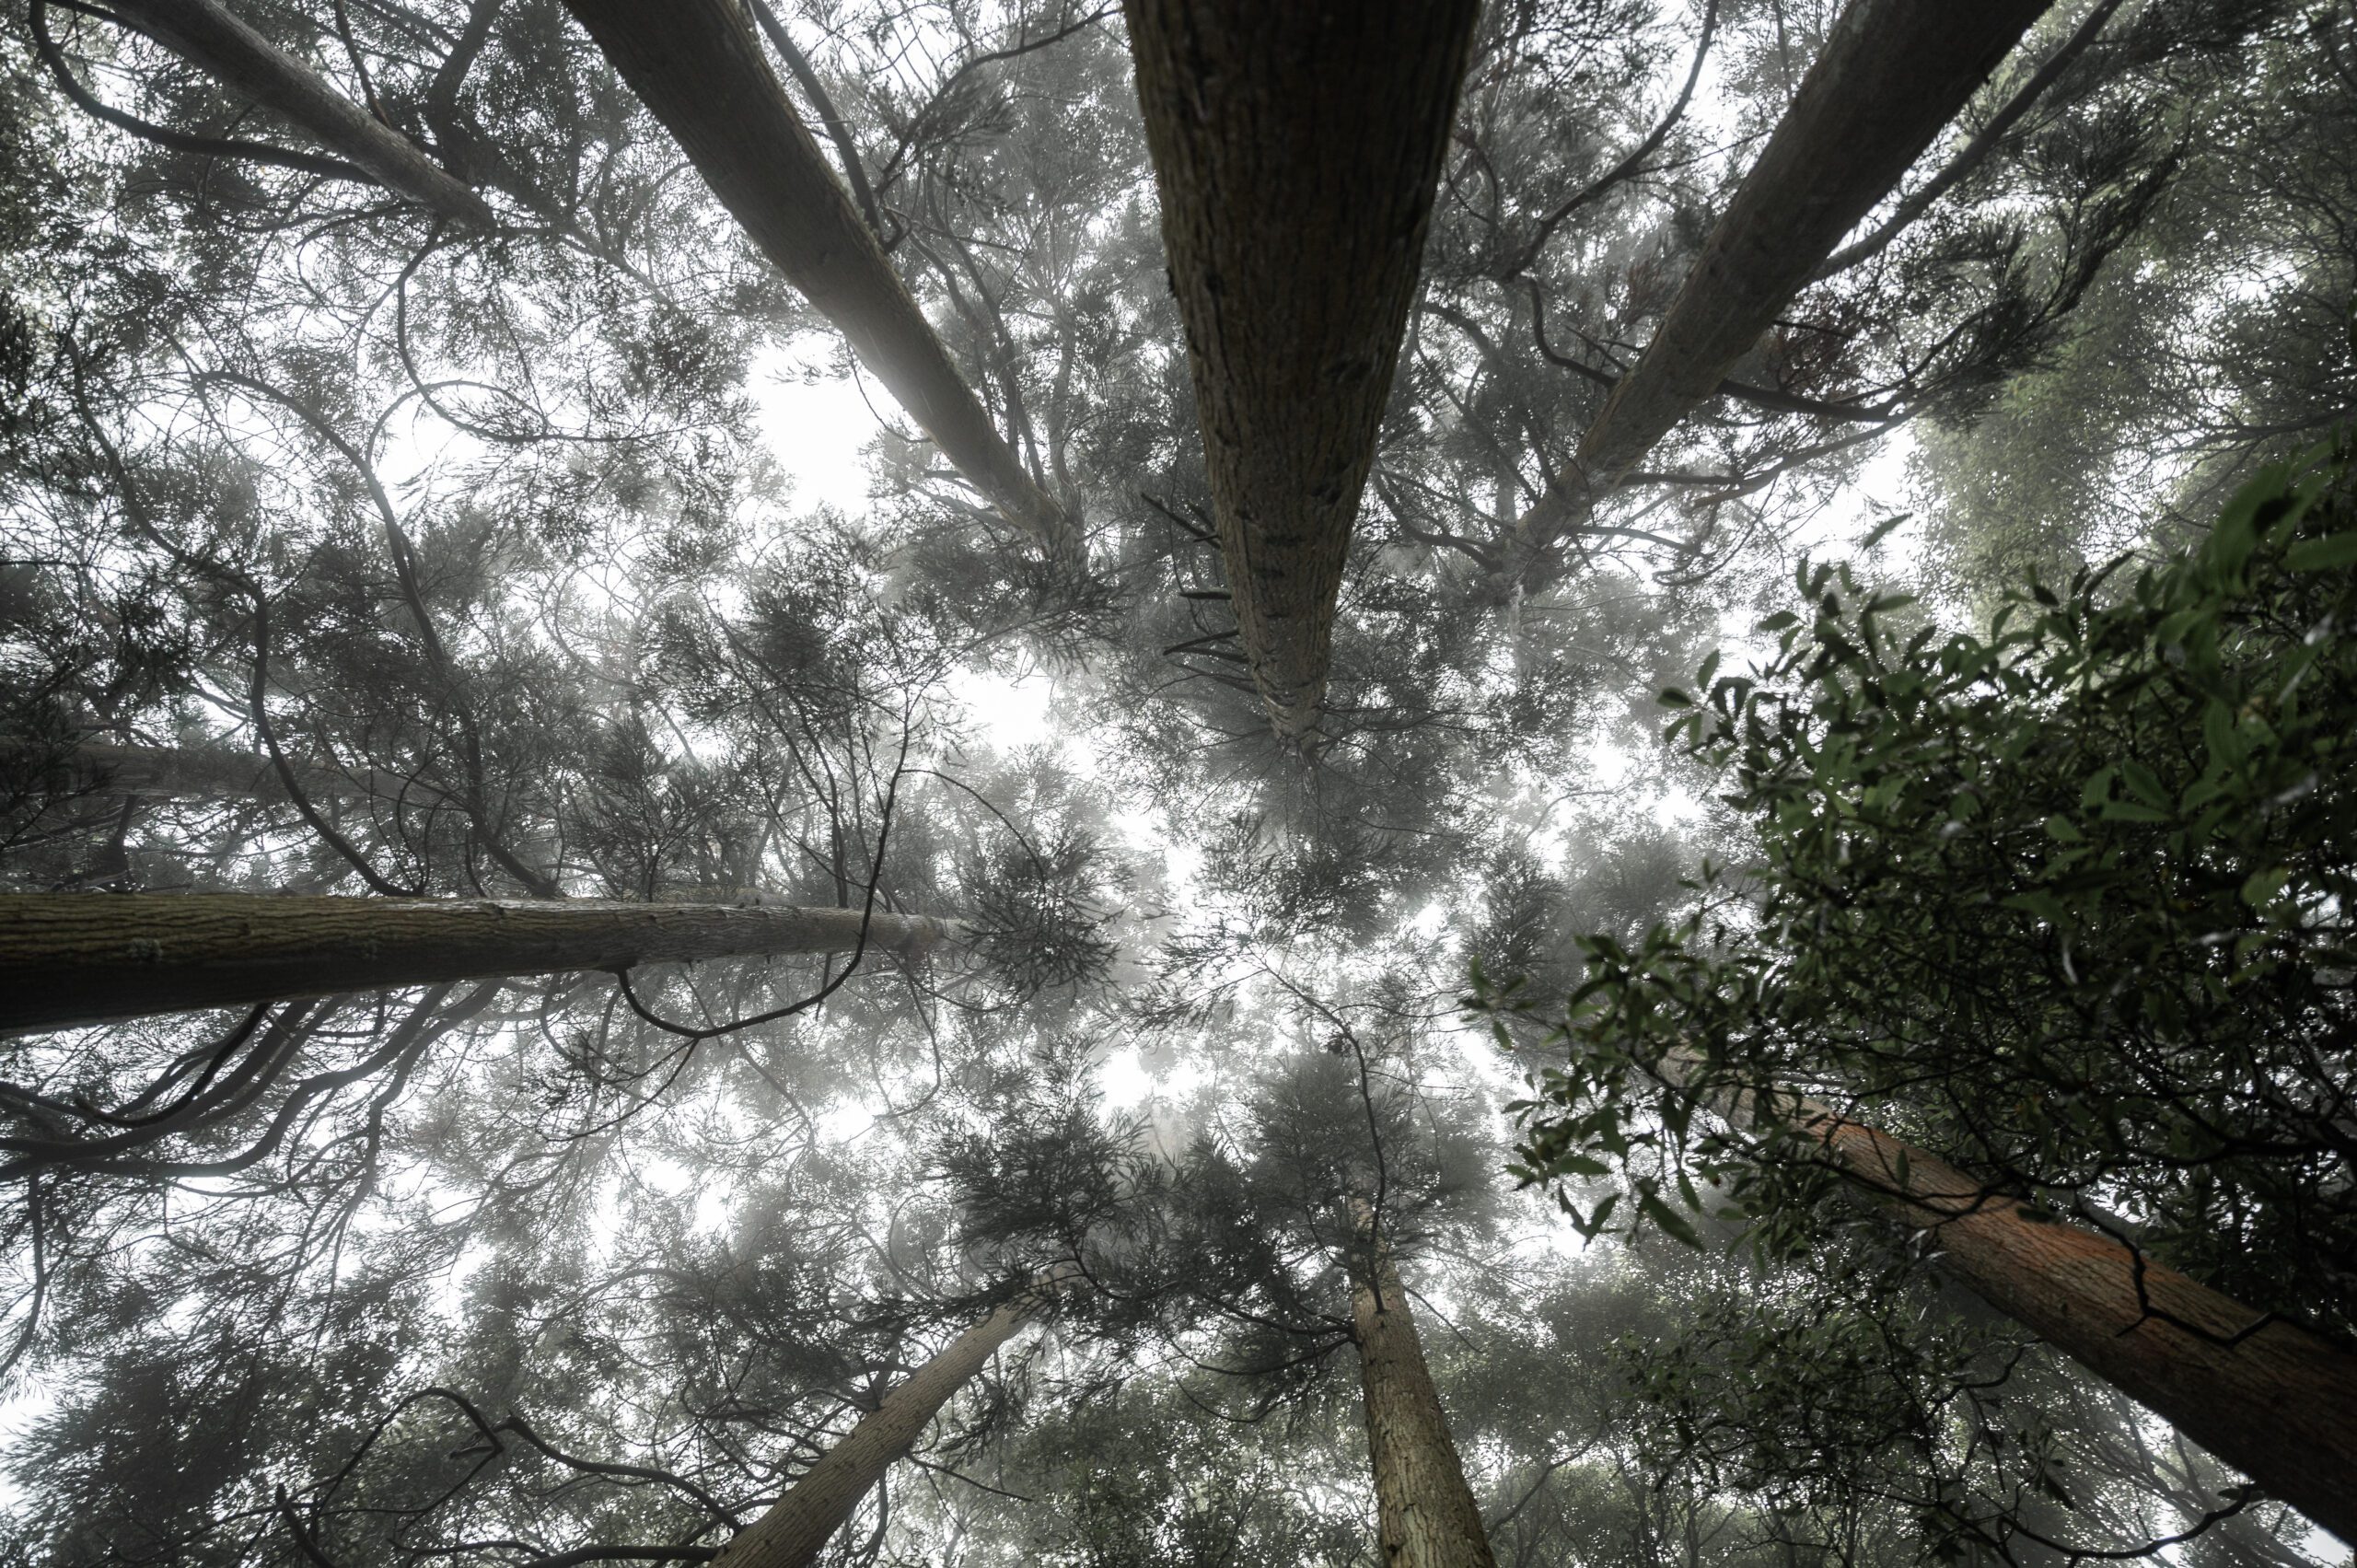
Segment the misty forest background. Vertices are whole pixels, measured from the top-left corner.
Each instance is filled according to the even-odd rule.
[[[1522,0],[1334,9],[1137,0],[31,0],[0,29],[0,1554],[29,1565],[688,1562],[896,1564],[1871,1565],[2156,1560],[2200,1568],[2340,1563],[2357,1489],[2357,1115],[2347,918],[2357,864],[2357,512],[2340,435],[2357,404],[2357,8],[2343,0]]]

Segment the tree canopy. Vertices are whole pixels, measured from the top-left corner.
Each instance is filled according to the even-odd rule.
[[[561,1568],[586,1562],[1538,1565],[2330,1564],[2357,1541],[2357,1119],[2349,930],[2357,671],[2357,9],[2347,0],[1529,0],[1309,8],[1190,0],[29,0],[0,32],[0,1557],[34,1565]]]

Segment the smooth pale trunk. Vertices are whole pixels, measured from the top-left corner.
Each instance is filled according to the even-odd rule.
[[[1362,1367],[1364,1410],[1378,1516],[1378,1537],[1384,1568],[1494,1568],[1495,1562],[1424,1359],[1415,1327],[1387,1245],[1363,1240],[1351,1253],[1353,1315]]]
[[[2289,1322],[2276,1321],[2248,1332],[2262,1316],[2149,1257],[2139,1262],[2124,1243],[1998,1194],[1938,1158],[1807,1100],[1787,1100],[1774,1111],[1857,1179],[1860,1200],[1892,1220],[1930,1232],[1943,1266],[1978,1295],[2152,1411],[2207,1450],[2345,1540],[2357,1540],[2357,1355]],[[1723,1092],[1702,1098],[1709,1109],[1739,1125],[1759,1126],[1764,1116],[1751,1096]],[[1663,1064],[1666,1077],[1683,1085],[1700,1065],[1682,1052]]]
[[[863,914],[856,909],[556,900],[505,901],[206,894],[30,894],[0,896],[0,1032],[75,1027],[150,1014],[504,976],[580,970],[618,970],[646,963],[850,951],[860,940]],[[960,935],[958,922],[877,913],[867,925],[867,950],[915,954]]]
[[[1843,238],[1886,197],[2051,0],[1979,0],[1968,5],[1921,0],[1850,0],[1767,145],[1722,215],[1638,363],[1617,384],[1566,468],[1513,532],[1516,569],[1526,587],[1544,585],[1543,552],[1585,519],[1595,505],[1687,413],[1710,398]]]
[[[1221,550],[1244,655],[1278,734],[1297,738],[1315,723],[1328,676],[1336,594],[1420,267],[1421,254],[1478,5],[1472,0],[1362,0],[1348,6],[1278,5],[1263,0],[1124,0],[1140,99],[1160,196],[1169,274],[1183,321]]]
[[[406,137],[342,95],[305,63],[284,52],[215,0],[114,0],[112,12],[235,91],[267,107],[300,127],[329,150],[395,191],[446,216],[471,226],[493,226],[496,221],[488,205],[467,185],[444,170]]]
[[[636,96],[671,134],[717,198],[772,263],[846,337],[858,359],[992,505],[1052,552],[1073,553],[1078,545],[1062,507],[1035,483],[961,377],[778,81],[738,0],[564,0],[568,8]]]
[[[714,1562],[730,1568],[803,1568],[813,1562],[892,1464],[906,1455],[947,1399],[971,1379],[1038,1307],[1028,1300],[1004,1306],[959,1337],[900,1386],[825,1455],[761,1518],[731,1539]]]

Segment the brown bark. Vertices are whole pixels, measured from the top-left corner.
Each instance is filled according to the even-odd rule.
[[[1039,1291],[1004,1306],[961,1335],[890,1393],[832,1447],[759,1520],[731,1539],[714,1561],[715,1568],[804,1568],[814,1561],[891,1465],[908,1453],[944,1403],[981,1370],[990,1357],[1041,1307],[1049,1283]]]
[[[1772,1113],[1817,1144],[1856,1182],[1863,1201],[1888,1218],[1931,1233],[1944,1266],[1977,1294],[2169,1423],[2192,1440],[2343,1539],[2357,1539],[2357,1355],[2285,1320],[2260,1324],[2262,1316],[2148,1257],[2142,1259],[2122,1242],[1996,1193],[1936,1157],[1806,1100],[1787,1100]],[[1749,1096],[1705,1095],[1702,1103],[1732,1122],[1758,1126],[1764,1115]],[[1663,1065],[1672,1083],[1690,1082],[1700,1063],[1682,1053]]]
[[[863,914],[855,909],[624,902],[458,900],[207,894],[29,894],[0,896],[0,1032],[80,1026],[149,1014],[510,975],[627,968],[644,963],[850,951],[859,940]],[[924,917],[877,914],[868,928],[868,950],[915,953],[960,936],[958,923]]]
[[[441,215],[470,226],[492,226],[496,221],[488,205],[466,184],[444,170],[406,137],[339,93],[309,66],[277,47],[214,0],[119,0],[110,7],[118,16],[235,91],[277,112],[380,183]]]
[[[1922,0],[1851,0],[1796,92],[1794,102],[1721,216],[1638,364],[1618,382],[1569,464],[1513,534],[1517,574],[1527,587],[1545,580],[1542,552],[1578,524],[1679,419],[1713,395],[1840,240],[1886,196],[2051,0],[1986,0],[1978,4],[1926,4]]]
[[[1360,1237],[1350,1257],[1353,1321],[1362,1366],[1364,1408],[1378,1517],[1378,1537],[1384,1568],[1494,1568],[1495,1561],[1434,1386],[1387,1245],[1362,1220]]]
[[[633,92],[668,129],[724,206],[793,285],[842,332],[861,362],[999,512],[1054,552],[1076,551],[1072,527],[1058,504],[1033,482],[958,372],[946,350],[890,265],[774,75],[738,0],[677,0],[658,6],[640,0],[566,0],[567,6]]]
[[[1147,139],[1156,172],[1170,276],[1183,321],[1228,588],[1255,683],[1281,736],[1299,737],[1314,724],[1327,678],[1336,594],[1408,314],[1477,6],[1473,0],[1366,0],[1348,6],[1271,5],[1253,0],[1124,0]]]

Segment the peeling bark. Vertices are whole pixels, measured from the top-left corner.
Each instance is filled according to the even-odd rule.
[[[1372,0],[1348,6],[1275,6],[1242,0],[1124,0],[1142,109],[1160,193],[1170,279],[1181,310],[1225,573],[1253,679],[1280,736],[1298,738],[1314,726],[1328,675],[1335,598],[1419,272],[1423,242],[1478,5],[1469,0],[1428,4]]]

